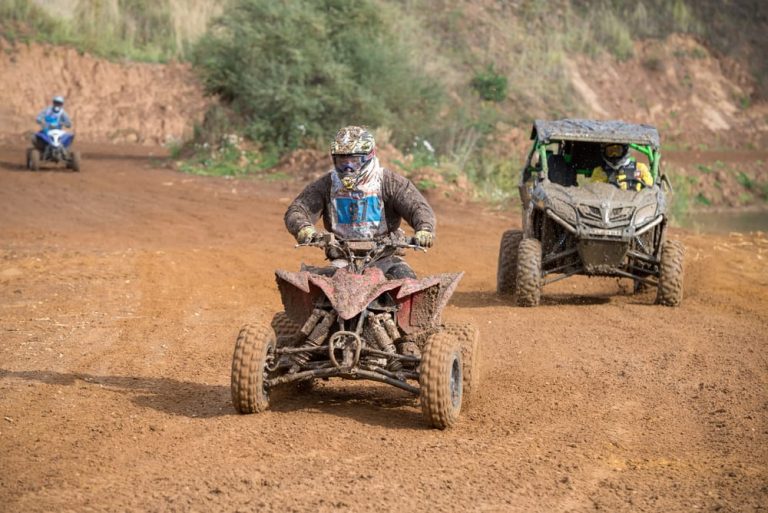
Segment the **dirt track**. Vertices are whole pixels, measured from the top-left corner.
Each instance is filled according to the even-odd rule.
[[[280,308],[272,272],[275,267],[296,268],[302,260],[320,261],[318,254],[296,250],[282,226],[282,212],[299,185],[191,177],[159,168],[137,148],[90,147],[81,173],[22,171],[23,148],[0,149],[0,433],[0,511],[527,511],[764,511],[768,506],[768,241],[763,234],[716,238],[675,232],[687,245],[686,296],[679,310],[652,306],[654,292],[634,296],[617,280],[565,280],[545,290],[542,307],[522,310],[493,295],[499,235],[518,220],[477,207],[438,203],[439,241],[433,252],[409,257],[420,274],[464,269],[467,273],[447,313],[447,321],[472,321],[482,330],[483,395],[453,431],[426,430],[416,401],[397,389],[372,384],[328,382],[307,396],[276,403],[271,411],[257,416],[236,416],[229,399],[229,370],[236,331],[246,321],[265,320]]]

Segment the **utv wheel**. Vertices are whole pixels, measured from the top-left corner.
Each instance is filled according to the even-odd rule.
[[[497,294],[504,296],[510,296],[515,293],[518,256],[518,249],[523,237],[522,231],[518,230],[509,230],[503,233],[500,244],[497,271]]]
[[[683,275],[684,245],[679,241],[666,241],[661,247],[660,270],[656,302],[665,306],[679,306],[683,298]]]
[[[444,326],[444,331],[454,336],[459,342],[461,348],[463,364],[462,366],[463,376],[462,384],[463,388],[462,396],[463,394],[462,406],[465,409],[472,405],[479,395],[479,391],[481,378],[480,363],[480,342],[479,331],[472,325],[468,323],[464,324],[448,324]]]
[[[542,256],[541,243],[536,239],[528,238],[522,240],[519,245],[516,289],[517,303],[519,306],[528,307],[537,306],[540,302],[542,275]]]
[[[273,317],[271,324],[273,330],[275,334],[277,347],[282,347],[289,346],[294,343],[294,338],[298,333],[301,327],[289,318],[285,312],[278,312]],[[315,382],[314,378],[292,383],[278,387],[287,395],[294,393],[305,393],[309,392],[313,389]]]
[[[72,152],[70,159],[71,160],[67,163],[67,167],[76,172],[80,172],[81,161],[80,152]]]
[[[272,331],[261,326],[247,325],[241,329],[237,339],[233,359],[231,378],[231,387],[232,401],[235,408],[240,414],[257,413],[266,410],[269,404],[269,392],[265,383],[266,370],[274,355],[276,344],[274,335]]]
[[[459,341],[450,333],[443,331],[430,335],[423,352],[419,371],[420,397],[422,412],[428,423],[433,427],[443,429],[453,426],[457,421],[461,410],[463,385],[462,358],[462,350]]]
[[[41,156],[39,150],[35,149],[30,149],[28,157],[28,169],[35,171],[38,171],[40,168],[40,164]]]

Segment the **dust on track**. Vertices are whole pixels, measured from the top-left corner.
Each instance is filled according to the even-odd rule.
[[[440,432],[426,429],[416,401],[403,391],[373,384],[330,381],[305,397],[283,399],[264,415],[236,416],[229,399],[229,370],[236,332],[245,321],[264,321],[280,308],[273,269],[298,267],[301,260],[319,262],[319,254],[296,250],[282,225],[283,210],[302,184],[192,177],[156,166],[158,159],[140,148],[86,147],[83,172],[76,174],[51,170],[35,173],[23,171],[23,148],[0,148],[0,430],[0,510],[7,511],[557,511],[760,511],[768,502],[768,272],[768,239],[761,233],[720,237],[673,232],[687,244],[686,295],[681,309],[653,306],[654,292],[630,295],[628,283],[605,279],[569,279],[545,289],[540,308],[521,309],[493,295],[499,238],[504,229],[520,224],[517,216],[473,204],[437,203],[439,240],[433,251],[408,257],[420,274],[465,270],[465,277],[445,315],[448,321],[471,321],[481,329],[483,382],[480,397],[455,430]]]

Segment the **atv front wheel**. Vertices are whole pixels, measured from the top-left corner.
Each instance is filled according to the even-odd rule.
[[[422,412],[428,423],[433,427],[440,429],[451,427],[457,422],[461,410],[463,390],[462,351],[461,345],[454,335],[445,331],[441,331],[432,335],[428,338],[419,369],[420,397]]]
[[[462,368],[463,374],[463,397],[462,404],[465,409],[471,405],[476,399],[479,394],[480,383],[481,379],[480,362],[480,355],[479,330],[469,323],[463,324],[445,324],[444,331],[454,336],[459,342],[461,348],[463,364]]]
[[[679,241],[665,241],[661,248],[660,269],[656,302],[661,305],[674,307],[681,304],[683,297],[683,273],[684,245]]]
[[[238,336],[233,357],[231,377],[231,387],[232,401],[235,408],[240,414],[257,413],[266,410],[269,404],[269,392],[265,382],[265,376],[267,372],[267,366],[274,357],[276,345],[275,337],[272,331],[261,326],[251,325],[246,325],[241,330]]]
[[[542,282],[542,254],[541,243],[536,239],[532,238],[522,239],[519,247],[517,273],[516,277],[517,281],[516,285],[517,305],[527,307],[537,306],[540,302]]]
[[[518,256],[518,249],[524,233],[520,230],[509,230],[503,233],[500,244],[497,271],[497,294],[503,296],[510,296],[515,293]]]
[[[80,168],[81,160],[80,153],[75,151],[71,153],[70,159],[67,163],[67,167],[72,170],[76,172],[80,172]]]
[[[40,167],[40,163],[41,157],[39,150],[35,149],[30,149],[28,155],[28,160],[27,165],[28,169],[34,171],[38,171]]]

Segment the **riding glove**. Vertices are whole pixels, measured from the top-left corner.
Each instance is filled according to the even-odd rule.
[[[318,234],[317,230],[312,225],[306,226],[300,229],[296,236],[297,242],[300,244],[305,244],[313,242],[313,241]]]
[[[433,243],[434,235],[430,232],[426,230],[420,230],[415,232],[414,237],[417,244],[422,247],[432,247]]]

